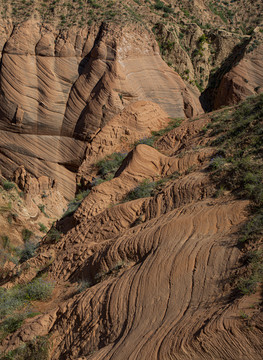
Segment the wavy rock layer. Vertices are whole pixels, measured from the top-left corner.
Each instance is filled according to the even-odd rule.
[[[244,55],[238,64],[237,64],[228,72],[223,76],[216,94],[214,104],[214,108],[217,109],[225,105],[231,105],[236,104],[247,97],[261,93],[263,90],[263,75],[262,71],[263,47],[262,41],[263,39],[263,35],[258,31],[251,39],[246,48]]]
[[[202,133],[198,131],[208,119],[205,117],[194,122],[189,121],[160,139],[159,145],[168,144],[168,152],[172,153],[173,142],[178,141],[179,147],[174,146],[173,156],[167,156],[146,145],[139,145],[126,158],[113,180],[94,187],[74,215],[66,220],[72,223],[72,228],[58,241],[44,240],[38,250],[38,255],[15,268],[9,276],[16,275],[14,279],[1,279],[5,287],[31,280],[41,268],[56,285],[52,299],[46,303],[34,303],[35,307],[41,309],[42,314],[25,321],[22,327],[3,341],[1,351],[8,351],[37,336],[51,334],[52,347],[50,356],[52,360],[121,359],[215,359],[232,360],[248,358],[257,360],[262,358],[262,328],[257,306],[243,298],[232,298],[230,280],[236,271],[240,271],[239,260],[242,254],[236,245],[237,230],[247,218],[248,201],[237,201],[228,196],[217,199],[213,198],[214,190],[205,170],[213,151],[208,148],[193,148],[194,144],[201,144]],[[175,171],[180,171],[181,177],[167,181],[166,185],[153,196],[111,206],[144,178],[153,179],[171,174]],[[247,328],[239,315],[244,311],[250,311],[250,319],[254,325]],[[89,288],[79,293],[79,280],[89,284]]]
[[[9,345],[29,340],[36,334],[40,335],[51,331],[53,344],[51,359],[123,359],[123,356],[135,359],[168,359],[240,359],[245,358],[260,359],[262,350],[260,343],[261,335],[260,328],[256,327],[246,330],[239,315],[244,306],[244,300],[228,301],[227,283],[230,270],[234,268],[240,255],[238,249],[233,246],[236,228],[245,218],[246,201],[222,201],[208,199],[185,205],[137,226],[94,246],[91,236],[86,252],[89,257],[86,267],[77,269],[82,273],[83,279],[99,273],[102,281],[69,300],[65,301],[45,314],[27,322],[18,332],[9,339]],[[108,227],[114,227],[114,211],[107,221]],[[116,210],[129,214],[123,206]],[[79,254],[84,251],[79,240]],[[68,263],[64,257],[64,266],[72,262],[71,258]],[[71,236],[72,242],[76,244],[77,239]],[[114,276],[113,270],[119,267]]]
[[[6,175],[10,177],[18,165],[23,165],[33,176],[47,175],[59,181],[60,189],[69,199],[75,191],[74,181],[75,173],[80,165],[85,152],[86,141],[94,137],[114,115],[118,114],[129,104],[139,100],[149,100],[155,102],[172,117],[190,116],[202,110],[198,98],[198,94],[187,88],[180,76],[171,70],[160,57],[158,45],[151,34],[138,28],[121,28],[115,25],[104,25],[81,30],[75,28],[62,32],[55,31],[51,26],[41,26],[37,22],[29,21],[16,27],[10,35],[10,31],[5,34],[6,43],[2,43],[2,64],[0,74],[0,140],[1,151],[0,160]]]
[[[169,122],[168,115],[155,103],[143,101],[139,101],[128,106],[119,114],[114,117],[96,134],[94,138],[87,146],[85,158],[79,169],[78,174],[85,177],[90,176],[92,172],[92,165],[107,156],[116,152],[125,152],[129,151],[131,146],[134,142],[151,136],[153,131],[158,130],[167,126]]]

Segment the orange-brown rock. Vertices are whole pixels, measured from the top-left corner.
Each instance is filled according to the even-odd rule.
[[[24,165],[27,171],[36,177],[44,175],[57,180],[60,191],[69,199],[75,191],[75,173],[80,165],[85,152],[86,140],[95,136],[113,116],[117,114],[129,104],[139,100],[148,100],[158,103],[171,117],[180,117],[189,116],[202,111],[198,98],[198,94],[186,86],[178,74],[171,70],[160,57],[158,46],[152,35],[138,27],[133,29],[108,24],[81,30],[74,27],[67,31],[58,32],[49,25],[41,25],[36,21],[28,21],[16,27],[4,45],[0,78],[1,97],[0,106],[0,144],[1,148],[0,161],[6,177],[10,177],[19,165]]]
[[[94,187],[74,215],[73,227],[57,241],[53,242],[44,239],[36,257],[9,271],[6,278],[20,270],[12,284],[6,282],[5,287],[33,279],[38,268],[45,269],[48,278],[56,283],[52,299],[45,304],[34,304],[44,312],[32,319],[27,319],[20,329],[3,340],[1,350],[8,351],[37,336],[49,334],[51,344],[50,359],[121,359],[125,358],[138,359],[214,359],[233,360],[245,358],[259,360],[262,356],[262,332],[258,305],[251,308],[252,303],[245,298],[231,297],[230,279],[239,268],[239,260],[242,253],[236,245],[237,231],[246,219],[249,200],[236,200],[229,195],[218,199],[213,197],[214,191],[210,178],[205,170],[214,150],[200,146],[193,149],[194,144],[202,144],[203,133],[199,130],[208,121],[207,116],[195,121],[186,121],[178,128],[174,129],[158,142],[164,148],[167,143],[167,156],[146,145],[139,145],[126,158],[113,180]],[[116,205],[117,201],[143,179],[156,179],[180,170],[181,177],[171,178],[164,187],[152,196]],[[239,314],[245,310],[249,315],[255,326],[247,328]],[[83,281],[90,286],[80,293],[78,281]]]
[[[92,165],[96,164],[98,161],[115,152],[126,152],[130,150],[131,145],[137,141],[152,136],[152,131],[156,131],[167,126],[169,122],[168,114],[163,111],[157,104],[144,101],[138,101],[126,107],[122,112],[111,119],[94,137],[92,141],[88,143],[84,160],[78,171],[79,176],[90,176],[92,172]]]
[[[232,105],[236,104],[247,97],[261,93],[263,90],[263,75],[262,70],[263,62],[262,64],[263,54],[263,43],[262,45],[263,36],[258,29],[246,47],[246,50],[241,60],[227,73],[223,76],[216,94],[214,104],[214,108],[217,109],[225,105]]]
[[[244,218],[247,202],[237,201],[222,202],[210,199],[186,205],[124,232],[121,236],[110,239],[91,256],[89,263],[89,273],[83,268],[83,277],[93,274],[106,274],[115,267],[121,269],[115,277],[106,276],[104,280],[55,308],[47,313],[25,323],[23,327],[9,339],[9,347],[19,345],[19,339],[24,341],[30,340],[36,334],[43,335],[50,331],[53,335],[52,359],[58,359],[62,357],[69,359],[81,359],[85,356],[94,359],[123,359],[123,355],[143,359],[150,355],[151,359],[165,358],[171,353],[175,359],[202,359],[206,358],[235,359],[247,356],[256,360],[261,358],[260,341],[261,333],[258,327],[246,331],[239,316],[242,306],[242,301],[236,301],[225,304],[222,279],[226,282],[229,269],[235,265],[240,251],[231,244],[236,227]],[[226,240],[230,246],[225,245]]]

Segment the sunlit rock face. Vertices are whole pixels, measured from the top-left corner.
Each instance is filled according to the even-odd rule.
[[[159,104],[163,110],[173,117],[191,116],[201,110],[197,94],[188,89],[180,77],[166,65],[159,55],[159,48],[152,35],[138,28],[132,30],[111,25],[81,29],[72,28],[67,31],[58,32],[50,26],[41,26],[38,22],[29,21],[18,26],[6,35],[2,45],[2,63],[0,75],[0,113],[1,151],[0,160],[6,176],[10,176],[19,165],[24,165],[29,172],[36,176],[46,175],[59,179],[59,188],[69,197],[75,191],[75,173],[81,163],[86,147],[86,141],[91,139],[111,118],[131,103],[140,100],[150,100]]]

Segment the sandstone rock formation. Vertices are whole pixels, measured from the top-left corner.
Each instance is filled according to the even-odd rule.
[[[261,360],[263,356],[262,337],[262,296],[258,285],[262,279],[262,203],[262,177],[258,170],[262,168],[262,96],[245,104],[250,111],[256,103],[259,116],[249,116],[233,130],[235,108],[219,109],[225,105],[235,105],[248,96],[262,92],[262,28],[257,14],[262,8],[262,2],[201,0],[97,1],[25,1],[16,0],[11,3],[3,2],[0,17],[0,288],[0,359],[87,360],[121,360],[125,359],[176,360]],[[125,157],[118,169],[98,178],[99,161],[120,153]],[[235,153],[230,152],[244,128],[244,141]],[[19,303],[21,293],[31,284],[31,292]],[[255,234],[260,241],[237,242]],[[41,298],[41,284],[52,290]],[[257,214],[251,218],[251,208]],[[252,296],[240,296],[248,291]],[[217,109],[212,114],[203,112]]]
[[[42,26],[37,22],[29,21],[16,27],[3,46],[2,65],[0,76],[1,92],[0,120],[1,142],[1,163],[6,176],[10,177],[18,165],[24,165],[29,172],[36,177],[46,175],[53,179],[57,179],[60,190],[68,199],[75,193],[74,174],[80,165],[84,154],[87,140],[94,136],[112,117],[123,109],[130,103],[142,99],[156,102],[173,117],[191,116],[201,110],[198,98],[198,94],[187,88],[180,77],[171,70],[161,59],[157,44],[151,35],[137,27],[131,33],[130,29],[107,25],[80,30],[73,28],[65,32],[59,32],[48,26]]]
[[[263,45],[262,43],[263,37],[262,33],[256,30],[255,34],[250,40],[246,47],[244,54],[238,63],[228,72],[223,77],[216,92],[214,104],[214,109],[219,108],[224,105],[230,105],[239,103],[242,100],[249,96],[255,95],[262,92],[263,88],[262,60],[263,58]]]
[[[5,287],[30,281],[35,276],[37,269],[42,268],[56,284],[52,299],[44,305],[36,303],[44,313],[24,322],[23,326],[3,341],[1,351],[10,350],[38,336],[49,334],[52,345],[50,359],[122,359],[126,357],[141,359],[165,359],[170,356],[175,359],[232,359],[243,358],[260,359],[262,354],[259,307],[251,308],[251,304],[259,300],[244,298],[232,298],[229,279],[237,269],[241,251],[235,245],[237,228],[246,220],[248,200],[235,200],[231,195],[217,199],[213,197],[214,191],[212,183],[205,170],[214,150],[204,146],[206,140],[200,131],[209,120],[206,115],[194,121],[186,121],[159,140],[159,147],[165,148],[169,157],[146,145],[139,145],[128,156],[112,180],[94,187],[74,215],[73,227],[57,241],[53,242],[44,239],[36,256],[9,273],[18,275],[9,282],[1,280]],[[163,188],[150,197],[116,204],[123,196],[143,179],[154,179],[174,172],[180,170],[181,176],[175,179],[171,178]],[[247,328],[239,314],[244,311],[249,312],[251,320],[255,326]],[[79,294],[78,281],[84,281],[90,286]]]

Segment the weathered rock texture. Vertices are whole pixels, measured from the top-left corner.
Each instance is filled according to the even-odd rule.
[[[59,179],[60,190],[69,198],[75,192],[74,173],[81,163],[85,151],[86,141],[90,139],[115,115],[125,108],[130,103],[140,100],[150,100],[158,104],[173,117],[191,116],[201,110],[198,98],[198,92],[195,93],[183,83],[182,79],[163,62],[159,54],[159,48],[152,35],[138,28],[131,29],[108,25],[80,30],[73,28],[64,32],[57,32],[49,26],[41,26],[36,22],[29,21],[16,27],[3,46],[0,80],[0,99],[1,163],[6,176],[10,176],[18,165],[24,165],[31,174],[38,177],[44,174],[52,178]]]
[[[258,31],[250,40],[247,45],[244,54],[238,63],[233,66],[231,70],[224,75],[216,92],[214,107],[216,109],[224,105],[232,105],[237,103],[249,96],[255,95],[263,91],[263,74],[262,70],[263,62],[263,45],[262,43],[263,37],[262,33]]]
[[[52,299],[44,305],[35,303],[45,313],[25,322],[22,327],[3,341],[1,351],[9,350],[39,335],[51,334],[52,347],[49,358],[56,359],[140,359],[237,359],[249,358],[257,360],[262,358],[262,331],[258,306],[251,307],[251,301],[246,298],[231,298],[230,278],[239,267],[238,263],[241,253],[236,245],[236,232],[241,224],[246,220],[248,201],[235,200],[229,196],[219,199],[213,197],[214,189],[205,171],[213,150],[199,146],[204,140],[200,131],[208,119],[204,117],[196,121],[188,121],[162,138],[158,143],[163,146],[167,143],[167,152],[173,155],[167,156],[146,145],[139,145],[128,156],[113,180],[95,187],[82,203],[75,215],[75,225],[57,242],[43,241],[35,258],[30,259],[19,268],[19,272],[13,281],[4,285],[9,286],[31,280],[40,266],[56,284]],[[180,170],[181,176],[175,180],[170,179],[162,189],[150,197],[116,205],[118,199],[145,178],[152,179],[169,174]],[[247,328],[240,316],[243,310],[250,311],[250,318],[254,326]],[[88,282],[91,286],[79,294],[77,284],[80,280]],[[173,144],[176,138],[179,144],[177,148]]]

